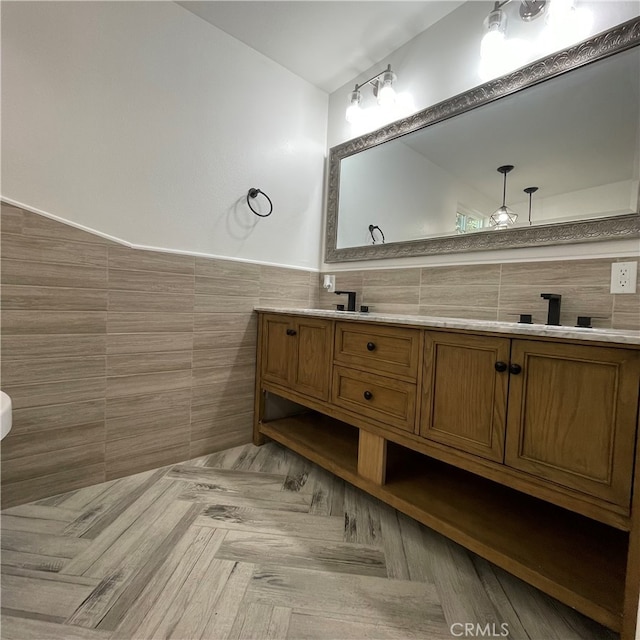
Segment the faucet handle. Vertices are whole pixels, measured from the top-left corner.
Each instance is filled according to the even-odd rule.
[[[549,300],[560,300],[562,296],[560,295],[562,294],[548,293],[541,293],[540,296],[541,298]]]
[[[528,324],[532,324],[533,323],[532,318],[532,314],[521,314],[513,313],[507,315],[512,316],[518,316],[518,323]]]
[[[591,323],[592,319],[605,319],[609,316],[577,316],[577,322],[576,327],[585,328],[593,328]]]

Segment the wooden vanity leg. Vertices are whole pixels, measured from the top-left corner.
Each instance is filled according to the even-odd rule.
[[[633,640],[639,636],[637,626],[640,592],[640,447],[636,447],[635,475],[632,495],[631,526],[626,574],[622,628],[620,636],[621,640]],[[640,421],[638,426],[640,430]]]
[[[385,483],[387,450],[387,440],[362,429],[360,429],[359,436],[358,463],[358,474],[369,480],[381,485]]]
[[[253,430],[253,445],[260,446],[266,442],[266,438],[260,431],[260,426],[264,413],[264,397],[262,391],[257,389],[256,391],[254,407]]]
[[[260,446],[266,442],[266,438],[260,431],[260,425],[264,416],[265,402],[261,382],[261,374],[262,368],[261,364],[262,354],[262,344],[264,339],[262,325],[262,316],[258,313],[257,351],[256,349],[256,366],[254,400],[253,433],[253,445]]]

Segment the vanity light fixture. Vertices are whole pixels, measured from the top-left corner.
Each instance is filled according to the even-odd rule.
[[[589,9],[575,7],[575,0],[520,0],[517,14],[522,22],[530,22],[545,14],[544,27],[528,42],[523,39],[507,37],[507,11],[503,8],[516,0],[496,0],[492,10],[484,21],[485,32],[480,45],[480,75],[485,79],[490,79],[511,71],[524,64],[535,55],[541,55],[570,45],[587,37],[591,30],[593,17]]]
[[[501,8],[511,2],[511,0],[504,0],[501,2],[498,0],[494,3],[494,7],[487,17],[484,22],[485,29],[487,30],[481,42],[481,57],[484,58],[503,53],[506,42],[506,37],[507,17],[506,12]],[[521,0],[519,10],[519,15],[522,20],[528,22],[533,20],[543,14],[548,0]]]
[[[497,168],[497,171],[503,174],[503,194],[502,205],[489,217],[489,225],[495,227],[496,230],[502,230],[515,223],[518,215],[506,206],[506,184],[507,174],[514,169],[514,165],[504,165]]]
[[[529,225],[532,225],[532,194],[536,192],[539,188],[535,186],[531,186],[524,189],[524,192],[529,195],[529,200],[528,217]]]
[[[383,108],[391,106],[396,102],[396,94],[393,85],[397,78],[396,74],[391,69],[390,63],[385,70],[377,74],[360,84],[356,84],[354,89],[350,95],[350,104],[346,111],[346,120],[352,124],[358,121],[362,117],[363,111],[360,105],[362,99],[361,88],[368,84],[372,85],[373,90],[373,94],[377,99],[378,105]]]
[[[492,10],[484,21],[486,32],[481,41],[480,54],[480,75],[485,79],[496,77],[523,65],[529,56],[529,48],[524,40],[517,38],[507,38],[507,12],[502,8],[512,0],[497,0]],[[521,20],[529,22],[544,12],[548,0],[521,0],[519,14]]]
[[[486,32],[481,41],[481,58],[484,60],[497,61],[504,56],[509,54],[508,46],[509,42],[506,37],[507,21],[507,17],[506,13],[502,8],[512,0],[503,0],[502,2],[496,1],[493,9],[484,21]],[[528,22],[533,20],[543,13],[547,4],[547,0],[521,0],[519,10],[519,15],[522,20]]]

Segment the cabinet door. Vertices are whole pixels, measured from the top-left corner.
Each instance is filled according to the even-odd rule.
[[[639,353],[635,351],[586,345],[572,345],[521,340],[513,340],[511,362],[522,366],[521,374],[510,376],[509,401],[505,463],[510,466],[622,506],[629,506],[638,404]]]
[[[261,362],[261,373],[264,380],[285,386],[289,384],[291,361],[295,336],[287,334],[287,330],[293,330],[294,324],[289,316],[275,315],[263,315],[263,328]]]
[[[509,363],[510,339],[426,331],[425,336],[425,349],[422,410],[419,434],[424,437],[461,450],[501,462],[503,461],[508,379],[508,370],[497,372],[495,366],[496,362]]]
[[[332,321],[300,317],[296,319],[294,349],[294,354],[291,383],[294,389],[306,395],[323,400],[327,400],[329,396],[330,370],[332,340]]]

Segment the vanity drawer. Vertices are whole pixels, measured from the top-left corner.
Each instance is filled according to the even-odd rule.
[[[332,401],[335,405],[387,424],[412,432],[414,431],[416,399],[416,385],[403,381],[357,370],[336,366],[334,370],[332,392]]]
[[[372,326],[368,324],[346,323],[338,322],[336,326],[334,359],[336,363],[407,377],[415,380],[417,376],[420,330],[400,327],[392,327]]]

